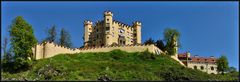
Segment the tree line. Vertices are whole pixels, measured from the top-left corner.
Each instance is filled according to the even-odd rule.
[[[32,65],[32,61],[34,61],[34,58],[32,52],[32,47],[36,45],[38,41],[34,35],[34,31],[31,25],[21,16],[17,16],[13,21],[8,31],[10,36],[10,38],[5,37],[2,46],[4,53],[3,59],[1,59],[1,67],[2,65],[1,71],[16,72],[31,69]],[[164,39],[162,40],[160,39],[156,41],[150,38],[143,43],[146,44],[153,44],[157,46],[160,49],[165,52],[167,52],[168,55],[172,55],[177,54],[177,51],[175,51],[174,47],[180,47],[180,32],[179,32],[175,29],[168,28],[164,30]],[[57,30],[56,32],[57,27],[54,25],[46,31],[47,35],[47,37],[41,42],[47,41],[54,42],[60,45],[68,47],[72,47],[71,37],[69,33],[63,28],[61,29],[60,34],[60,38],[57,37]],[[217,70],[223,74],[227,71],[236,71],[236,68],[232,67],[229,68],[227,59],[225,56],[221,56],[217,61],[218,66]],[[10,49],[7,49],[7,46],[10,42]],[[176,46],[175,42],[179,43]]]

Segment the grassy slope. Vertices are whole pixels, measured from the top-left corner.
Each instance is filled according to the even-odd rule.
[[[206,73],[196,70],[185,68],[172,59],[168,56],[160,55],[153,57],[148,53],[129,53],[118,50],[115,50],[110,52],[104,53],[88,53],[66,54],[62,54],[52,57],[53,58],[42,59],[34,62],[32,69],[27,71],[18,73],[16,74],[2,73],[2,77],[15,78],[22,78],[24,77],[31,80],[68,80],[97,80],[101,76],[105,74],[113,80],[224,80],[230,78],[223,78],[223,76],[217,75],[210,75]]]

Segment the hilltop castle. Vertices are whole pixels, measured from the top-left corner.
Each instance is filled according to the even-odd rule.
[[[121,23],[117,21],[113,20],[113,13],[109,11],[105,11],[104,14],[104,20],[96,22],[94,25],[91,21],[84,21],[84,37],[83,35],[84,43],[84,47],[82,48],[69,48],[56,44],[52,42],[44,42],[37,45],[32,48],[33,52],[33,55],[35,59],[39,59],[52,57],[59,54],[70,54],[77,53],[96,52],[108,52],[113,50],[118,49],[128,52],[142,52],[146,50],[157,55],[160,55],[161,53],[165,53],[153,44],[149,45],[145,45],[141,44],[141,23],[139,22],[133,22],[132,26]],[[174,59],[184,66],[184,64],[177,58],[177,54],[174,55],[170,57]],[[175,46],[174,48],[177,52],[177,43],[175,39],[174,40],[174,44]]]
[[[132,26],[119,22],[115,20],[113,20],[113,13],[109,11],[105,11],[104,14],[104,19],[100,21],[98,21],[94,24],[90,21],[88,20],[84,21],[84,46],[100,46],[117,45],[130,45],[141,44],[141,23],[137,21],[138,22],[133,22],[133,24]]]

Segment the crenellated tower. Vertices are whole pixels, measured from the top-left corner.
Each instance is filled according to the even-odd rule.
[[[84,46],[88,46],[90,42],[90,36],[92,32],[92,25],[93,23],[91,21],[87,20],[85,21],[84,22]]]
[[[113,31],[113,27],[112,29],[113,25],[113,13],[110,11],[105,11],[104,14],[104,33],[105,31],[104,41],[105,43],[103,44],[107,45],[111,45],[112,43],[112,38],[111,34]]]
[[[141,44],[141,22],[137,21],[135,22],[133,22],[134,33],[135,41],[136,39],[136,44]]]

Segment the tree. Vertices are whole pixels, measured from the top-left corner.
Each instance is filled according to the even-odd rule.
[[[54,42],[56,39],[57,34],[56,30],[56,26],[54,25],[50,28],[49,28],[47,32],[48,34],[47,38],[44,40],[47,41]]]
[[[228,61],[226,57],[227,56],[222,55],[219,59],[218,58],[216,64],[217,62],[217,71],[220,72],[222,73],[220,74],[224,74],[224,70],[225,72],[228,68]]]
[[[229,67],[227,70],[227,72],[231,73],[236,72],[237,72],[236,68],[234,67]]]
[[[70,34],[63,28],[62,27],[60,35],[59,44],[63,46],[70,47],[72,46],[72,43],[70,38]]]
[[[163,41],[164,40],[160,40],[160,39],[155,42],[155,43],[157,47],[163,51],[165,51],[165,47]]]
[[[4,37],[4,42],[2,47],[4,52],[3,55],[4,53],[4,59],[7,57],[6,52],[7,54],[7,50],[8,38],[6,37]]]
[[[144,42],[145,45],[150,44],[154,44],[154,40],[151,38],[150,38]]]
[[[10,36],[11,50],[14,54],[14,61],[16,65],[14,68],[17,69],[25,68],[30,65],[30,60],[29,58],[33,59],[32,52],[32,47],[37,44],[37,41],[35,37],[33,32],[34,32],[31,25],[26,22],[23,18],[22,16],[17,16],[14,20],[10,26],[10,31],[9,29]]]
[[[175,29],[168,28],[164,30],[164,40],[166,43],[165,49],[166,49],[169,54],[169,55],[173,55],[177,53],[177,51],[173,48],[176,47],[180,47],[180,41],[179,43],[180,33]],[[178,44],[175,43],[176,41],[177,43]]]

